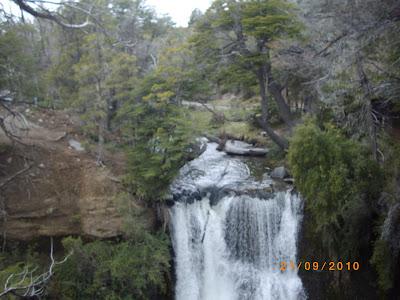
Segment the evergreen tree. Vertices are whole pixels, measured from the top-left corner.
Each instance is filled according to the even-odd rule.
[[[125,127],[133,138],[128,153],[129,160],[127,182],[133,189],[134,194],[154,202],[160,201],[168,190],[170,184],[190,154],[189,149],[192,138],[191,126],[183,109],[177,105],[175,91],[170,87],[170,83],[155,73],[144,79],[138,92],[138,100],[129,102],[120,113],[126,118],[130,118]]]
[[[201,49],[205,56],[219,57],[223,63],[235,64],[246,72],[250,72],[257,78],[261,100],[261,106],[262,114],[260,123],[270,136],[281,148],[286,149],[288,145],[287,141],[277,135],[271,128],[268,123],[269,118],[268,113],[269,102],[267,92],[276,100],[280,115],[287,125],[291,127],[293,122],[290,110],[282,94],[283,87],[275,80],[272,68],[271,55],[273,44],[277,39],[294,36],[299,32],[300,27],[296,20],[295,16],[291,11],[294,6],[282,0],[254,1],[216,0],[212,5],[201,22],[197,26],[196,34],[193,38],[194,47]]]
[[[33,103],[35,97],[41,97],[42,88],[38,72],[39,66],[39,60],[36,54],[37,44],[33,26],[21,24],[13,25],[5,22],[0,24],[0,90],[4,93],[8,91],[10,94],[9,96],[15,100]]]

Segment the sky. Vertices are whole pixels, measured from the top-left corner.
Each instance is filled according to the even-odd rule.
[[[186,27],[189,21],[192,11],[196,8],[198,8],[204,12],[211,4],[212,0],[146,0],[146,3],[150,6],[154,7],[158,14],[162,15],[165,14],[169,14],[177,26],[182,26]],[[1,4],[5,6],[3,7],[7,10],[11,9],[14,13],[19,11],[13,3],[9,0],[0,0]]]
[[[196,8],[198,8],[204,12],[211,4],[212,0],[147,0],[146,2],[151,6],[153,6],[159,14],[166,14],[170,15],[175,23],[179,26],[187,26],[192,12]]]

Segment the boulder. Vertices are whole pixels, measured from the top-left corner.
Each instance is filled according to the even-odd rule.
[[[253,156],[264,156],[268,153],[268,149],[255,147],[252,145],[244,142],[232,140],[228,140],[225,144],[223,150],[228,154],[232,155]]]
[[[285,167],[281,166],[274,169],[271,173],[271,178],[276,179],[282,179],[282,180],[288,177],[289,177],[289,173]]]
[[[196,142],[192,143],[189,148],[189,151],[187,159],[189,161],[193,160],[197,158],[204,153],[207,149],[207,140],[205,139],[197,139]]]
[[[85,151],[86,150],[82,147],[81,143],[73,139],[70,139],[69,142],[68,141],[70,147],[79,152]]]

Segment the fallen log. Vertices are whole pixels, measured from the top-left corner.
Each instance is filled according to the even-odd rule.
[[[240,141],[228,140],[225,144],[223,151],[230,155],[252,156],[264,156],[268,153],[268,149],[262,148],[257,148],[251,145]]]

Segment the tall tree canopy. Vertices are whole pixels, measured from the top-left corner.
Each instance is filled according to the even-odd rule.
[[[269,118],[268,114],[269,98],[272,97],[276,102],[280,116],[289,127],[293,126],[293,119],[289,108],[282,94],[283,87],[275,78],[272,65],[271,54],[274,49],[274,42],[279,39],[292,37],[299,33],[300,27],[293,12],[294,6],[285,1],[276,0],[272,1],[218,1],[214,2],[201,21],[196,25],[196,32],[192,40],[199,56],[207,62],[211,53],[214,61],[208,62],[215,67],[221,64],[226,66],[232,64],[239,68],[236,72],[250,73],[257,79],[261,101],[261,108],[262,114],[259,121],[261,125],[269,135],[281,148],[286,149],[289,143],[283,138],[278,136],[269,125]]]

